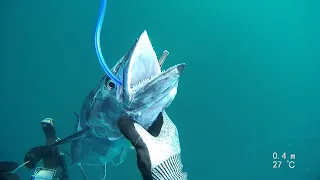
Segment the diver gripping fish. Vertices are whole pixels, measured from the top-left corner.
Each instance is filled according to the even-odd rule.
[[[125,158],[127,150],[131,145],[123,136],[117,126],[117,119],[122,115],[126,114],[132,118],[146,129],[152,124],[160,112],[163,112],[172,102],[176,96],[179,78],[184,68],[185,64],[179,64],[169,68],[165,71],[161,71],[161,66],[169,52],[165,51],[159,62],[146,31],[144,31],[136,41],[127,54],[121,58],[111,71],[123,82],[122,86],[116,84],[106,75],[102,78],[97,86],[91,90],[84,101],[79,115],[77,115],[76,133],[59,141],[52,145],[60,145],[72,141],[71,150],[72,160],[74,164],[83,165],[94,165],[98,166],[105,171],[107,162],[113,162],[113,164],[120,164]]]

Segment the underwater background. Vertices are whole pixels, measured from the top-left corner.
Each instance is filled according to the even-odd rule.
[[[316,180],[320,175],[320,27],[320,2],[315,0],[203,0],[199,1],[183,0],[164,0],[160,1],[140,0],[109,0],[107,7],[107,12],[102,30],[101,45],[107,64],[111,67],[124,55],[143,30],[147,31],[159,58],[166,48],[170,53],[163,68],[184,62],[186,67],[180,81],[177,95],[167,112],[178,128],[180,136],[184,169],[189,175],[188,179],[251,180]],[[76,120],[71,110],[79,111],[82,102],[91,88],[95,86],[103,75],[103,71],[96,57],[94,46],[94,32],[100,6],[100,0],[67,0],[45,1],[0,0],[0,78],[1,82],[0,97],[1,101],[0,116],[0,161],[9,160],[23,162],[24,154],[32,147],[46,143],[39,121],[47,117],[53,117],[59,138],[73,133]],[[135,151],[130,151],[125,162],[117,167],[108,166],[108,179],[141,179],[136,163]],[[280,168],[273,169],[273,152],[295,154],[295,168],[290,169],[285,159]],[[82,179],[78,168],[74,167],[69,169],[71,179]],[[18,171],[22,179],[29,179],[33,171],[23,168]],[[96,173],[90,169],[88,175],[90,179],[97,179]]]

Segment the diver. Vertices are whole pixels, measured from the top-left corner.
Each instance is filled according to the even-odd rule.
[[[181,152],[178,131],[174,123],[168,118],[165,112],[159,114],[157,118],[147,131],[140,125],[135,122],[129,117],[123,116],[118,119],[118,126],[123,135],[129,140],[136,150],[138,167],[144,180],[187,180],[187,174],[182,170],[183,166],[181,160],[180,154]],[[31,169],[35,168],[37,163],[43,158],[44,168],[37,168],[32,178],[35,179],[42,179],[45,175],[48,180],[53,179],[59,179],[68,180],[68,174],[64,158],[64,154],[57,148],[59,146],[48,146],[54,143],[57,139],[52,119],[46,119],[42,121],[42,127],[46,136],[47,146],[39,146],[29,150],[25,157],[25,166]],[[17,164],[11,162],[7,162],[3,168],[0,162],[0,172],[12,172],[12,169],[16,169]],[[1,180],[16,180],[13,178],[8,177],[2,178],[0,173]],[[8,173],[7,176],[17,176],[13,173]]]
[[[21,178],[14,172],[19,168],[19,164],[15,162],[9,161],[2,161],[4,162],[0,162],[0,180],[18,180]]]
[[[142,176],[143,180],[187,180],[187,174],[182,170],[183,166],[181,160],[180,154],[181,152],[178,131],[174,123],[168,118],[166,113],[164,112],[159,114],[157,118],[147,131],[140,125],[136,123],[129,117],[120,117],[118,120],[118,126],[123,135],[127,138],[136,149],[137,159],[137,164]]]
[[[34,173],[31,177],[32,180],[42,179],[51,180],[68,180],[68,173],[65,160],[64,155],[58,148],[58,146],[48,146],[59,140],[56,135],[56,131],[53,122],[52,118],[47,118],[41,121],[42,128],[46,138],[46,146],[38,146],[31,149],[27,152],[25,156],[24,163],[20,166],[15,162],[8,161],[4,162],[0,162],[0,180],[19,180],[20,178],[16,173],[17,170],[22,167],[25,166],[30,169],[34,169],[39,161],[43,160],[44,167],[37,167]]]
[[[56,132],[52,118],[47,118],[41,121],[42,128],[46,138],[46,146],[41,146],[35,147],[31,149],[26,153],[24,161],[26,162],[25,166],[30,169],[34,169],[39,161],[43,160],[44,167],[37,167],[34,173],[31,178],[35,180],[37,179],[58,180],[69,180],[67,168],[65,160],[65,154],[61,152],[58,146],[47,146],[54,143],[59,140],[56,135]]]

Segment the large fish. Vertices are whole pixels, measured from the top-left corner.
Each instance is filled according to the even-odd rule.
[[[92,165],[99,166],[103,171],[104,179],[106,175],[106,163],[111,162],[117,164],[121,163],[125,158],[127,150],[130,148],[130,144],[123,136],[117,126],[117,120],[121,115],[126,114],[130,116],[139,123],[146,129],[152,124],[160,112],[162,112],[169,106],[176,96],[179,78],[184,68],[185,64],[179,64],[169,68],[165,71],[161,71],[161,66],[163,62],[164,58],[158,60],[146,31],[144,31],[136,41],[127,54],[119,60],[111,71],[123,82],[122,86],[116,85],[108,76],[104,76],[96,87],[89,92],[81,108],[76,127],[76,133],[61,140],[53,145],[60,145],[72,141],[71,150],[71,154],[73,163],[79,165]]]

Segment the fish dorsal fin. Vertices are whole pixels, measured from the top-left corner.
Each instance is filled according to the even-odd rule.
[[[73,110],[72,110],[77,119],[78,122],[80,118],[79,117],[78,113],[77,113]]]
[[[80,123],[80,117],[78,113],[77,113],[73,110],[72,110],[74,114],[76,117],[77,121],[75,129],[78,131],[81,131],[82,129]]]

